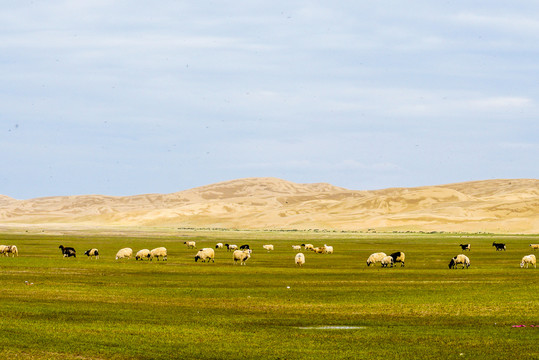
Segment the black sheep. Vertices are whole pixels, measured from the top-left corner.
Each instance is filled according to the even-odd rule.
[[[464,252],[466,250],[470,251],[470,244],[460,244],[460,246]]]
[[[72,247],[65,247],[62,245],[59,246],[59,247],[61,250],[64,257],[76,257],[76,250]]]
[[[393,263],[401,262],[401,267],[404,267],[405,255],[404,253],[399,251],[399,252],[392,253],[392,254],[388,256],[391,256],[393,259]]]

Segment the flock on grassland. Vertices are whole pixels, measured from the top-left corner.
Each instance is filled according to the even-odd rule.
[[[368,258],[366,262],[368,267],[380,262],[382,268],[393,267],[396,263],[400,263],[403,268],[405,265],[405,252],[398,251],[387,255],[383,252],[372,253]],[[248,244],[241,245],[217,243],[215,249],[226,249],[233,252],[233,264],[245,265],[247,260],[251,258],[252,250]],[[152,261],[153,259],[166,261],[168,258],[167,248],[163,247],[159,247],[151,250],[147,249],[142,249],[137,252],[135,256],[135,260],[147,260]],[[292,245],[292,250],[301,252],[302,248],[306,251],[311,251],[316,254],[333,254],[334,250],[332,246],[325,245],[316,247],[312,244],[305,244],[298,245]],[[196,262],[215,262],[215,250],[212,248],[201,248],[196,254],[194,258]],[[471,264],[469,257],[463,254],[459,254],[451,259],[449,265],[449,269],[456,269],[460,265],[461,268],[469,268]],[[0,245],[0,256],[7,257],[11,256],[13,257],[18,256],[18,249],[16,245]],[[521,268],[533,266],[536,269],[536,257],[533,253],[523,257],[520,264]],[[116,254],[115,260],[126,259],[131,259],[134,251],[130,248],[122,248]],[[59,248],[64,258],[76,257],[76,250],[72,247],[66,247],[60,244]],[[306,263],[305,253],[299,252],[294,257],[295,264],[300,267]],[[99,250],[95,248],[90,248],[83,253],[89,258],[99,259]],[[506,244],[493,242],[492,246],[498,251],[506,251]],[[196,241],[187,241],[183,243],[190,249],[196,249]],[[268,252],[274,251],[274,244],[266,244],[261,247]],[[471,244],[458,244],[463,251],[471,251]],[[539,244],[529,244],[533,251],[539,249]]]

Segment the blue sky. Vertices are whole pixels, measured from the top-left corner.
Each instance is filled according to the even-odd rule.
[[[498,178],[539,178],[538,106],[539,52],[539,3],[532,1],[218,1],[31,1],[4,1],[0,6],[0,145],[1,157],[0,194],[22,199],[45,196],[88,194],[125,195],[174,192],[221,181],[245,177],[277,177],[296,182],[323,182],[358,190],[429,185]]]

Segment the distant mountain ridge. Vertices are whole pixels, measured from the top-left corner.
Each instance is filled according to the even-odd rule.
[[[25,200],[16,200],[0,194],[0,225],[9,226],[33,225],[48,226],[58,225],[71,226],[144,226],[207,227],[243,229],[316,229],[365,231],[372,228],[381,231],[449,231],[515,233],[539,233],[539,179],[528,179],[486,180],[443,185],[408,188],[393,188],[363,191],[350,190],[325,183],[301,184],[274,178],[246,178],[217,183],[169,194],[149,194],[130,196],[87,195],[47,197]]]

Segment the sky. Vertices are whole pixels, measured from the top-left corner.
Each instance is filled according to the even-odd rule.
[[[315,1],[212,1],[8,0],[0,2],[0,193],[17,199],[65,195],[99,194],[119,196],[152,193],[170,193],[227,180],[249,177],[275,177],[299,183],[325,182],[355,190],[432,185],[501,178],[539,178],[539,60],[539,3],[535,1]]]

